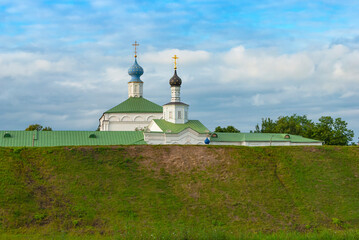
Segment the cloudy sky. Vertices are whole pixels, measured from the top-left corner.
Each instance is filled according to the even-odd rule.
[[[285,115],[300,114],[317,121],[319,117],[327,115],[344,119],[355,132],[357,141],[359,129],[359,3],[353,0],[284,0],[280,1],[266,0],[257,1],[249,0],[226,1],[222,0],[187,0],[175,1],[145,0],[131,1],[106,0],[0,0],[0,122],[2,130],[21,130],[34,123],[50,126],[55,130],[96,130],[101,113],[127,99],[128,68],[134,63],[132,42],[139,41],[138,63],[144,68],[144,97],[161,105],[169,101],[170,95],[168,81],[173,73],[173,63],[171,58],[175,53],[179,56],[178,73],[182,80],[182,100],[190,105],[190,118],[201,120],[211,131],[217,126],[233,125],[243,132],[251,130],[265,117],[275,118]]]

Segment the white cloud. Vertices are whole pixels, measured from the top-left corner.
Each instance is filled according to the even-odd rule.
[[[270,51],[268,53],[265,49],[257,50],[246,50],[243,46],[239,46],[230,50],[229,52],[224,54],[223,61],[226,65],[222,66],[222,75],[225,75],[224,81],[234,81],[238,80],[241,81],[254,79],[258,81],[268,81],[281,82],[289,79],[294,80],[306,78],[312,74],[314,70],[314,65],[312,60],[306,55],[302,53],[277,55]]]
[[[178,66],[182,65],[183,66],[197,65],[201,64],[204,66],[209,61],[211,57],[211,53],[204,51],[200,50],[196,51],[185,50],[173,49],[168,49],[166,50],[161,51],[155,52],[157,51],[149,52],[145,53],[141,58],[145,61],[154,64],[168,65],[174,62],[173,56],[176,55],[180,58],[177,60]]]

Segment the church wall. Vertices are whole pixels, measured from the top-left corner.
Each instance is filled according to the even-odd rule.
[[[100,122],[100,131],[135,131],[137,127],[137,129],[145,129],[150,123],[153,119],[161,119],[162,117],[162,113],[106,113],[101,117]]]
[[[151,121],[151,122],[148,127],[149,128],[147,128],[149,132],[163,132],[161,128],[153,121]]]
[[[210,145],[231,145],[242,146],[244,142],[210,142],[209,146]]]
[[[253,146],[251,147],[260,146],[290,146],[291,144],[291,142],[276,142],[265,141],[261,142],[244,142],[243,146]]]
[[[108,131],[130,131],[143,130],[148,126],[148,122],[111,122],[108,127]]]
[[[320,146],[323,144],[320,142],[312,142],[302,143],[284,142],[271,142],[267,141],[259,142],[249,142],[241,141],[239,142],[210,142],[210,145],[227,145],[246,146],[252,147],[261,146]]]
[[[188,106],[186,105],[166,105],[164,106],[163,107],[163,118],[167,121],[173,123],[179,124],[183,124],[187,122],[188,120]],[[180,111],[180,115],[179,113]]]
[[[304,146],[308,145],[315,146],[322,146],[323,145],[322,142],[316,142],[312,143],[309,143],[311,144],[305,143],[291,143],[291,146]]]
[[[129,82],[128,85],[128,97],[142,97],[143,95],[143,83],[139,82]]]
[[[144,140],[149,144],[180,144],[187,145],[185,144],[199,145],[203,145],[205,140],[207,136],[207,134],[200,134],[190,129],[187,129],[178,134],[164,133],[144,133]]]

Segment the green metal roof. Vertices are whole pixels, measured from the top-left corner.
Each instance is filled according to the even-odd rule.
[[[302,136],[288,134],[266,133],[230,133],[220,132],[216,132],[214,133],[218,136],[217,138],[211,137],[211,141],[214,142],[239,142],[243,141],[250,142],[271,142],[269,141],[276,142],[296,142],[300,143],[315,142],[322,142],[317,140],[302,137]],[[289,135],[289,138],[285,138],[286,135]]]
[[[118,105],[105,112],[106,113],[161,113],[164,111],[163,110],[162,106],[156,104],[144,98],[140,97],[131,97],[126,100]]]
[[[209,131],[200,121],[196,120],[189,120],[187,123],[183,124],[175,124],[162,119],[154,119],[153,121],[160,127],[163,132],[170,133],[178,133],[188,128],[190,128],[195,131],[199,133],[208,133]]]
[[[30,146],[40,147],[51,146],[61,146],[84,145],[124,145],[147,144],[144,140],[143,132],[139,131],[38,131],[0,131],[0,146],[7,147]],[[4,135],[7,133],[10,134],[10,137]]]

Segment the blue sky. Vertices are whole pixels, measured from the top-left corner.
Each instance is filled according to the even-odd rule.
[[[33,122],[51,126],[56,130],[91,130],[97,128],[99,118],[103,112],[121,102],[127,98],[127,69],[133,64],[133,49],[131,45],[136,39],[140,44],[138,60],[145,71],[142,79],[145,83],[144,94],[146,98],[160,104],[168,102],[170,95],[168,81],[174,72],[171,56],[179,55],[179,74],[183,80],[182,100],[190,105],[190,117],[201,121],[212,130],[217,126],[233,125],[244,132],[251,130],[264,117],[276,118],[282,115],[303,114],[316,121],[321,116],[342,117],[358,135],[359,129],[359,13],[359,4],[355,1],[324,0],[320,1],[213,1],[155,1],[71,0],[56,1],[0,0],[0,82],[1,86],[0,105],[2,129],[23,129]]]

